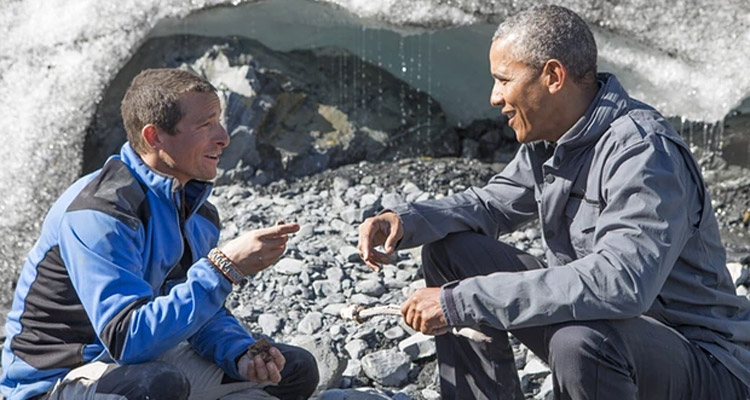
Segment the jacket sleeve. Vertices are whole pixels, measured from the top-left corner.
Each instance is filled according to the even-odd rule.
[[[222,307],[200,330],[189,339],[191,345],[204,358],[211,359],[224,370],[227,374],[235,379],[242,380],[247,379],[239,375],[236,362],[237,358],[245,352],[248,346],[255,342],[255,341],[240,324],[232,314]]]
[[[187,272],[187,280],[174,286],[166,295],[156,296],[151,286],[144,278],[145,235],[142,226],[134,226],[101,212],[89,210],[70,211],[62,220],[59,240],[62,257],[67,267],[71,281],[98,337],[116,362],[127,364],[153,360],[178,343],[189,338],[216,315],[231,290],[231,284],[204,258],[195,263]]]
[[[612,155],[603,171],[603,195],[606,203],[595,225],[593,251],[586,256],[562,266],[545,269],[511,273],[501,272],[447,284],[441,292],[441,301],[449,323],[455,325],[473,325],[483,322],[503,330],[551,324],[573,320],[618,319],[641,315],[648,310],[656,298],[689,237],[690,231],[686,195],[695,193],[695,185],[689,186],[690,177],[680,151],[665,151],[663,147],[642,140]]]
[[[495,238],[501,234],[513,231],[519,226],[537,217],[537,206],[534,195],[534,178],[529,159],[529,149],[523,145],[514,158],[501,173],[495,176],[482,188],[472,187],[461,193],[439,199],[399,205],[389,210],[397,213],[403,222],[404,236],[399,244],[399,248],[409,248],[439,240],[451,233],[466,231],[474,231]]]

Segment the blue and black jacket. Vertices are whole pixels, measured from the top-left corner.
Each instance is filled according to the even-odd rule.
[[[232,285],[204,256],[217,244],[220,228],[216,208],[206,201],[212,187],[204,182],[191,181],[183,188],[177,180],[150,169],[126,142],[119,156],[112,156],[101,169],[78,180],[56,201],[45,218],[40,237],[32,249],[21,272],[6,326],[6,339],[3,347],[0,389],[9,400],[25,399],[46,392],[71,369],[96,361],[130,364],[154,360],[181,341],[188,340],[199,354],[214,361],[232,378],[239,379],[235,359],[254,341],[223,305]]]

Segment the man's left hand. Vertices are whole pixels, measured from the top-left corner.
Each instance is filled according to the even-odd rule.
[[[428,335],[441,335],[448,332],[447,321],[443,313],[440,301],[440,296],[441,288],[437,287],[429,287],[415,291],[404,303],[401,308],[402,315],[406,324],[416,330]]]
[[[267,357],[268,361],[264,361],[263,355],[259,354],[254,357],[247,351],[239,360],[237,364],[240,375],[252,382],[259,383],[271,382],[277,385],[281,380],[281,371],[285,364],[285,358],[277,348],[271,347],[268,352],[271,357]]]

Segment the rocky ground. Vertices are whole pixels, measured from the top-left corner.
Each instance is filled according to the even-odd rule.
[[[263,272],[231,295],[227,302],[229,309],[257,335],[265,335],[277,341],[298,344],[311,350],[319,360],[321,376],[318,399],[439,399],[434,340],[411,330],[396,317],[378,317],[360,324],[340,319],[339,313],[343,306],[354,303],[370,305],[399,304],[417,288],[423,287],[419,249],[399,251],[392,264],[384,267],[381,273],[372,272],[360,261],[356,249],[358,224],[365,218],[396,203],[442,197],[482,183],[504,166],[499,163],[487,163],[465,158],[412,158],[389,162],[361,162],[292,181],[279,181],[266,186],[249,186],[237,184],[217,188],[213,201],[219,207],[224,223],[222,240],[226,240],[245,230],[270,225],[280,220],[298,222],[302,229],[291,239],[287,253],[273,268]],[[713,185],[719,217],[725,233],[739,244],[748,231],[740,216],[730,215],[736,209],[747,209],[749,184],[737,182],[730,186],[725,179],[722,185]],[[548,367],[519,344],[514,347],[524,392],[529,399],[550,399],[551,383]],[[539,232],[533,225],[499,238],[540,257],[543,252]],[[746,281],[747,273],[739,262],[748,249],[736,248],[731,254],[734,262],[730,265],[736,279]],[[739,286],[740,293],[747,293],[745,286]]]

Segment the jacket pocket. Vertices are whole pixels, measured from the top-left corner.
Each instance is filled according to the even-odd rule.
[[[576,253],[577,258],[581,258],[591,253],[593,249],[596,226],[601,210],[600,204],[596,201],[587,199],[583,196],[577,197],[569,197],[565,210],[565,215],[568,225],[571,244]]]

